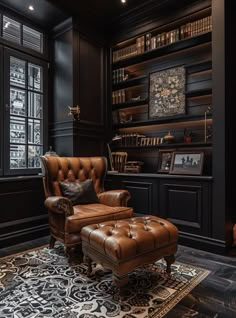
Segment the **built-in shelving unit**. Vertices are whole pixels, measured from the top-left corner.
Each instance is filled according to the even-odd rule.
[[[114,151],[124,151],[128,153],[127,161],[143,161],[142,172],[149,171],[152,166],[154,174],[158,168],[154,163],[158,164],[156,159],[159,155],[159,150],[171,148],[179,150],[187,148],[194,151],[202,149],[209,153],[208,148],[212,148],[212,135],[211,131],[213,123],[212,116],[212,68],[211,55],[212,27],[211,8],[207,7],[173,21],[134,37],[115,44],[112,48],[112,106],[113,132],[121,136],[123,141],[132,136],[138,136],[134,144],[118,143],[112,144]],[[150,111],[150,95],[151,75],[157,72],[164,72],[165,70],[178,68],[180,66],[184,67],[185,85],[184,93],[185,103],[185,112],[163,115],[154,115]],[[168,133],[174,136],[174,142],[166,143],[165,137]],[[207,162],[208,169],[203,172],[211,176],[211,163]],[[205,160],[211,160],[209,154]],[[168,90],[173,89],[170,83]],[[184,142],[187,135],[188,142]]]

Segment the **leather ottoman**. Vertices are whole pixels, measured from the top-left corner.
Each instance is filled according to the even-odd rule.
[[[88,276],[92,271],[92,261],[97,262],[112,270],[113,276],[113,280],[119,288],[123,286],[128,282],[128,273],[132,271],[136,268],[145,264],[152,263],[164,257],[167,264],[166,270],[169,274],[171,270],[170,266],[175,260],[174,255],[177,249],[178,231],[174,225],[168,221],[158,217],[147,215],[149,216],[137,217],[115,221],[109,221],[91,225],[85,226],[81,231],[82,247],[84,255],[84,260],[88,265]]]

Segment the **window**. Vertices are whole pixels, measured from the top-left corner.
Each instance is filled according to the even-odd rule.
[[[25,25],[7,16],[3,15],[2,18],[2,38],[8,41],[15,43],[24,47],[43,54],[44,52],[43,42],[44,38],[42,33],[37,31],[36,30]]]
[[[5,16],[3,16],[3,29],[2,34],[3,38],[9,41],[14,42],[20,44],[20,23],[16,22],[16,21]]]
[[[39,172],[40,166],[40,157],[43,153],[44,128],[43,130],[44,105],[46,100],[46,78],[47,66],[45,62],[9,49],[4,48],[4,99],[5,103],[4,122],[4,130],[5,134],[3,150],[4,150],[4,175],[33,174]]]
[[[23,26],[23,46],[39,52],[42,53],[43,53],[43,37],[42,33],[39,32],[28,27],[24,25]]]

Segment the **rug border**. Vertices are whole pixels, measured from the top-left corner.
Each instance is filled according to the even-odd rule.
[[[184,263],[180,261],[176,260],[177,263],[179,264],[188,265],[194,268],[198,269],[202,271],[202,273],[191,282],[191,285],[187,286],[181,291],[180,291],[178,295],[171,300],[170,301],[171,303],[166,304],[166,307],[162,309],[162,310],[155,314],[155,313],[147,316],[144,318],[162,318],[182,300],[183,300],[185,296],[189,293],[199,284],[211,273],[211,271],[207,269],[200,267],[196,265],[192,265],[188,263]],[[175,264],[174,262],[173,265]]]
[[[5,258],[17,256],[18,255],[27,253],[33,251],[41,249],[47,247],[49,247],[49,244],[46,244],[36,247],[23,250],[16,253],[10,254],[0,257],[0,260],[4,260]]]

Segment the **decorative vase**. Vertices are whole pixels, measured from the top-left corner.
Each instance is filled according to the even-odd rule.
[[[175,138],[170,132],[169,130],[168,134],[163,137],[165,143],[173,143],[175,139]]]

